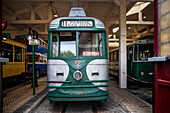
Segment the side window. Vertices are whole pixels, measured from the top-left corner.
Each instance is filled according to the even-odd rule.
[[[14,49],[14,62],[22,62],[22,48],[20,47],[15,46]]]
[[[133,46],[129,46],[131,47],[128,47],[128,60],[133,60]]]
[[[13,62],[13,45],[5,43],[2,42],[2,57],[7,58],[9,58],[9,62]]]
[[[52,42],[52,57],[57,57],[58,55],[58,51],[59,41],[59,37],[58,33],[53,33]]]

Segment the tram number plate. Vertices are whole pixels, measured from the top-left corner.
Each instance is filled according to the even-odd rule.
[[[83,51],[83,56],[99,56],[99,52],[93,51],[94,52],[88,51]]]

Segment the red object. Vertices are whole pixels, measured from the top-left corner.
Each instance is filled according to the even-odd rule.
[[[6,26],[6,23],[4,19],[2,17],[2,30],[4,30]]]
[[[155,65],[155,88],[154,95],[155,93],[154,102],[154,112],[157,113],[170,113],[170,109],[169,111],[170,106],[169,101],[170,103],[170,61],[167,61],[163,62],[156,62]],[[158,57],[158,48],[159,50],[158,38],[159,34],[158,29],[159,25],[158,27],[158,0],[155,0],[155,13],[154,11],[155,19],[154,23],[155,29],[154,46],[154,48],[155,52],[154,52],[156,57]]]

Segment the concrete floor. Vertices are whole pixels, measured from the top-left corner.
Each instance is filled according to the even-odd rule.
[[[20,113],[24,111],[31,111],[35,113],[54,113],[59,112],[60,108],[60,103],[56,103],[52,105],[50,105],[48,100],[47,100],[45,96],[42,98],[42,95],[46,95],[47,92],[46,87],[47,84],[46,83],[47,78],[45,77],[43,78],[41,78],[37,81],[39,82],[39,86],[40,87],[36,88],[36,95],[34,96],[32,95],[32,91],[31,84],[29,84],[19,87],[14,90],[11,90],[7,91],[7,95],[8,96],[4,97],[3,103],[4,101],[3,112],[6,113],[10,113],[14,112]],[[96,108],[98,113],[146,113],[152,113],[152,106],[149,106],[147,103],[136,97],[131,93],[124,89],[120,89],[116,80],[112,78],[110,78],[109,85],[109,98],[105,104],[100,102],[95,102]],[[76,110],[77,109],[76,106],[80,105],[81,107],[84,106],[85,106],[87,110],[88,107],[90,111],[91,109],[91,102],[76,102],[74,106],[73,106],[70,108],[73,108],[75,106],[75,108],[71,110]],[[31,104],[35,104],[36,103],[38,104],[34,105],[37,107],[31,107],[30,108]],[[79,112],[83,113],[82,112],[88,111],[81,109],[84,111],[77,111],[77,113]],[[66,112],[70,112],[70,110],[66,108]],[[35,101],[40,97],[39,102]],[[72,104],[68,103],[67,102],[68,106],[67,106],[69,109],[69,104],[72,105]],[[41,101],[40,99],[44,99],[44,100]]]

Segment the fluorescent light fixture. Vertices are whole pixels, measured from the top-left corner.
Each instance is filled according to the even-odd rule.
[[[119,29],[119,27],[114,27],[116,28],[113,28],[112,32],[113,30],[113,33],[116,33]]]

